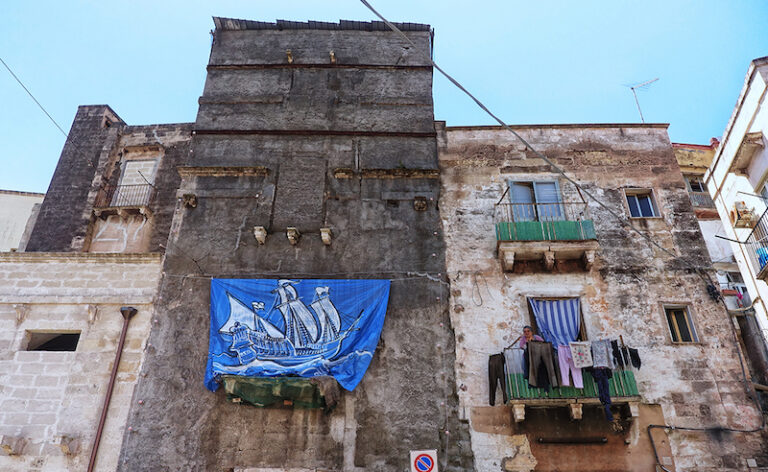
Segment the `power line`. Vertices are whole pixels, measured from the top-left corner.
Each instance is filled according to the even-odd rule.
[[[502,120],[492,112],[477,98],[455,79],[441,68],[429,55],[423,55],[433,67],[470,98],[484,111],[504,128],[515,136],[524,146],[538,157],[546,162],[550,167],[578,189],[589,197],[623,225],[628,227],[643,238],[649,243],[673,258],[677,258],[676,254],[660,245],[650,236],[644,233],[615,211],[609,205],[602,202],[579,183],[565,173],[557,164],[540,152]],[[398,28],[375,10],[367,0],[360,0],[366,7],[386,24],[391,30],[399,35],[413,47],[416,52],[420,50],[413,41]],[[693,270],[707,283],[712,283],[708,277],[704,277],[699,268],[683,261],[689,268]]]
[[[675,254],[655,242],[652,237],[645,234],[623,218],[606,204],[599,200],[568,175],[552,161],[531,146],[528,142],[488,109],[482,102],[473,95],[457,81],[438,66],[429,55],[425,55],[431,65],[468,96],[483,110],[504,128],[520,140],[530,151],[550,165],[551,168],[593,200],[610,214],[642,237],[649,243],[673,257],[677,257]],[[732,432],[751,433],[758,432],[764,429],[766,425],[765,415],[760,414],[761,425],[751,429],[741,429],[722,427],[709,427],[705,428],[681,427],[670,425],[659,425],[653,424],[648,426],[647,433],[653,449],[656,465],[665,471],[670,472],[661,463],[651,431],[653,428],[689,431],[714,432],[728,431]],[[385,18],[369,4],[367,0],[360,0],[367,8],[384,22],[391,30],[399,35],[417,51],[420,49],[400,30]],[[749,393],[747,374],[738,341],[738,337],[732,320],[730,320],[731,333],[733,334],[745,388]],[[683,261],[691,269],[706,283],[713,285],[711,279],[701,269]],[[762,412],[758,397],[754,397],[754,401],[758,412]],[[720,301],[727,310],[724,300],[720,297]]]
[[[13,77],[32,99],[58,129],[66,138],[68,135],[49,113],[46,110],[43,106],[34,96],[30,91],[22,82],[16,75],[4,60],[0,56],[0,61],[5,67]]]

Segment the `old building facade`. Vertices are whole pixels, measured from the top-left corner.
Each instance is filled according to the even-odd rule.
[[[262,22],[217,18],[206,82],[195,123],[129,126],[108,106],[80,106],[24,253],[0,255],[0,406],[0,469],[15,470],[92,470],[373,471],[408,471],[410,450],[436,449],[440,471],[653,470],[657,462],[668,470],[743,470],[754,465],[768,466],[760,436],[717,430],[682,432],[664,426],[742,429],[760,425],[761,413],[752,402],[725,309],[708,295],[706,280],[715,276],[664,125],[575,125],[519,127],[518,131],[599,199],[626,217],[620,222],[524,148],[510,133],[493,127],[447,128],[433,117],[431,52],[432,32],[428,25],[400,24],[415,48],[377,22]],[[385,321],[373,359],[361,383],[352,391],[342,391],[334,408],[304,408],[274,379],[254,379],[281,400],[266,407],[250,406],[248,394],[206,391],[203,381],[208,349],[211,279],[387,279],[391,286]],[[528,299],[579,298],[583,340],[618,339],[639,351],[643,367],[617,371],[612,384],[616,422],[607,422],[593,390],[545,395],[518,383],[505,403],[500,390],[489,406],[488,357],[514,343],[524,324],[533,324]],[[114,391],[98,442],[101,402]],[[656,248],[628,228],[630,222],[659,244]],[[137,310],[129,326],[119,314],[127,306]],[[688,331],[670,329],[675,312]],[[308,381],[294,378],[304,392],[316,388]],[[122,346],[122,359],[113,371],[112,358]],[[58,335],[61,349],[44,348]]]
[[[724,307],[708,295],[707,286],[714,273],[664,125],[553,125],[514,128],[535,148],[560,165],[568,175],[609,208],[603,208],[527,149],[512,133],[497,127],[447,127],[440,136],[441,191],[440,208],[446,231],[447,268],[451,283],[451,315],[457,338],[457,376],[461,412],[469,422],[474,456],[479,470],[654,470],[654,445],[661,465],[674,470],[745,470],[750,453],[759,451],[761,436],[741,434],[718,436],[648,429],[650,424],[695,427],[760,427],[761,413],[745,390],[737,345]],[[594,393],[566,389],[549,393],[512,383],[506,405],[498,391],[491,407],[486,372],[490,356],[517,344],[524,326],[536,324],[528,299],[579,299],[583,326],[579,340],[615,339],[639,350],[642,365],[614,371],[614,408],[623,425],[619,433],[605,420]],[[682,307],[692,338],[672,329],[671,312]],[[662,247],[654,247],[629,228],[632,223]],[[651,205],[631,208],[642,197]],[[525,198],[525,187],[536,189]],[[555,193],[543,191],[548,185]]]

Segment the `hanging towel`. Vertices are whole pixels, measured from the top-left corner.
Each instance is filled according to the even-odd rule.
[[[524,350],[519,348],[508,348],[503,351],[505,359],[505,363],[506,371],[508,375],[519,374],[524,374]]]
[[[575,367],[582,368],[590,367],[593,365],[593,361],[591,351],[591,343],[587,341],[583,342],[573,342],[569,343],[571,354]]]
[[[641,361],[638,350],[633,348],[628,348],[629,353],[629,357],[632,365],[637,369],[641,369]]]

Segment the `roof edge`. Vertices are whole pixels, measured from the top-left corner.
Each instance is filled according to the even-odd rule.
[[[282,20],[277,20],[274,22],[267,22],[230,18],[218,17],[214,16],[213,19],[216,30],[334,30],[367,31],[391,31],[389,27],[383,22],[379,21],[361,21],[341,20],[337,23],[330,22],[310,21],[305,22]],[[426,24],[414,23],[394,23],[401,31],[408,32],[431,32],[431,26]]]
[[[508,125],[513,129],[538,128],[658,128],[667,129],[670,123],[565,123],[563,124],[522,124]],[[446,131],[459,130],[504,130],[505,128],[499,125],[473,125],[471,126],[446,126]]]

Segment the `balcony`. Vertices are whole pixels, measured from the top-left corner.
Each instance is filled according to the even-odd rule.
[[[703,192],[689,191],[689,196],[694,208],[698,209],[699,208],[712,209],[716,208],[714,202],[708,192]]]
[[[513,407],[513,412],[516,423],[524,420],[525,407],[544,406],[569,406],[571,410],[571,417],[576,420],[581,418],[582,404],[599,404],[598,389],[590,373],[584,370],[582,373],[584,388],[580,389],[573,387],[559,387],[548,390],[529,387],[527,380],[523,379],[523,374],[507,374],[507,382],[508,404]],[[633,371],[616,369],[613,374],[613,378],[609,380],[610,395],[613,403],[617,404],[624,403],[630,404],[630,410],[641,400]]]
[[[94,213],[98,216],[105,214],[117,214],[122,216],[132,213],[139,213],[145,215],[150,215],[149,205],[154,195],[154,187],[149,184],[141,184],[137,185],[115,185],[107,186],[99,192],[94,203]]]
[[[598,245],[593,220],[589,218],[587,203],[501,203],[496,205],[494,218],[498,252],[504,271],[513,271],[515,261],[528,260],[542,260],[549,271],[553,270],[557,260],[583,260],[587,271],[591,268]]]
[[[767,218],[768,210],[766,210],[760,217],[752,229],[744,244],[746,251],[754,269],[757,273],[756,278],[765,281],[768,277],[768,216]]]

